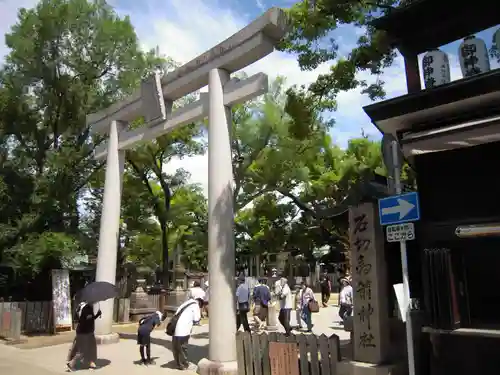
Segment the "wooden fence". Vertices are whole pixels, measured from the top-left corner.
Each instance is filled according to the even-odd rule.
[[[22,313],[21,309],[15,308],[4,309],[0,306],[0,338],[17,341],[20,340],[21,335]]]
[[[238,375],[271,375],[271,362],[269,354],[269,342],[297,343],[298,349],[298,362],[300,375],[337,375],[337,363],[341,360],[339,336],[335,335],[328,337],[324,334],[320,336],[305,334],[291,335],[287,337],[283,334],[274,332],[258,334],[251,334],[247,332],[237,332],[237,339],[238,369]]]
[[[21,312],[21,332],[29,334],[38,333],[54,333],[53,308],[52,301],[30,301],[28,302],[4,302],[0,303],[0,310],[1,312],[19,309]]]
[[[48,333],[55,333],[52,301],[27,301],[23,302],[0,302],[0,317],[3,312],[12,311],[19,309],[21,312],[21,332],[25,334]],[[129,309],[130,307],[128,299],[116,299],[113,317],[114,322],[129,322]],[[158,310],[160,307],[160,295],[149,295],[150,304]]]

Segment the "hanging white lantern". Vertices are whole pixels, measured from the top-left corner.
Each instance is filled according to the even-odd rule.
[[[459,59],[463,77],[469,77],[486,72],[490,70],[490,64],[488,50],[484,41],[472,35],[465,38],[459,47]]]
[[[425,88],[428,89],[444,84],[449,83],[451,79],[450,74],[450,66],[448,57],[446,53],[438,49],[433,49],[435,50],[428,51],[424,56],[422,60],[422,65]]]

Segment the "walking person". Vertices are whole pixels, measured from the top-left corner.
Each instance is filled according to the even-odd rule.
[[[303,292],[302,285],[298,285],[295,296],[295,300],[296,318],[297,325],[296,329],[300,329],[299,330],[303,329],[302,318],[302,296]]]
[[[301,307],[302,305],[302,319],[306,324],[307,332],[312,332],[313,325],[312,320],[312,313],[309,306],[309,302],[315,301],[314,291],[304,282],[302,282]]]
[[[236,291],[237,313],[236,326],[237,332],[242,324],[245,332],[251,332],[248,320],[248,315],[247,315],[250,310],[250,291],[243,277],[238,278],[239,285]]]
[[[281,278],[279,290],[278,295],[280,302],[280,310],[279,314],[278,319],[284,328],[285,330],[285,335],[289,336],[291,332],[290,322],[291,316],[291,311],[293,306],[292,299],[292,293],[289,286],[286,278]]]
[[[350,281],[347,277],[340,280],[342,287],[339,297],[339,315],[341,319],[341,324],[344,324],[346,319],[352,314],[353,306],[353,289],[351,285]]]
[[[321,283],[321,291],[322,301],[323,307],[328,307],[328,303],[330,298],[331,292],[331,283],[327,273],[325,272],[322,278]]]
[[[95,335],[95,320],[103,314],[100,310],[94,315],[93,305],[82,301],[77,307],[76,312],[78,323],[76,330],[76,336],[68,355],[67,361],[67,367],[69,371],[74,371],[75,367],[77,361],[82,361],[88,364],[90,369],[96,369],[97,351],[97,345]]]
[[[192,331],[194,325],[198,324],[201,319],[201,309],[203,305],[203,299],[200,298],[196,299],[190,298],[177,309],[174,317],[169,324],[174,322],[175,327],[172,327],[167,326],[167,334],[172,335],[172,328],[173,328],[172,345],[172,351],[175,363],[178,369],[181,370],[194,369],[194,366],[190,366],[187,357],[188,344]]]
[[[155,364],[151,357],[151,334],[155,327],[159,326],[163,320],[163,314],[157,310],[156,312],[146,317],[140,319],[139,324],[137,335],[137,344],[139,345],[139,349],[141,360],[141,364],[147,365],[150,364],[152,365]]]
[[[267,285],[267,280],[261,279],[258,283],[254,288],[253,293],[253,298],[255,306],[254,309],[254,320],[256,330],[261,330],[265,328],[268,311],[268,304],[271,300],[271,294],[268,286]]]

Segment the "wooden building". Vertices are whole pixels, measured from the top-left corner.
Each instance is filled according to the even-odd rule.
[[[500,218],[500,179],[496,176],[500,161],[500,70],[492,70],[428,89],[421,88],[417,55],[500,24],[500,3],[488,0],[461,2],[442,0],[417,0],[405,8],[397,9],[373,22],[373,26],[386,32],[391,42],[404,56],[408,94],[364,107],[375,126],[384,134],[389,133],[397,138],[405,156],[416,171],[421,213],[421,219],[416,224],[416,240],[408,243],[408,251],[411,297],[419,299],[424,315],[424,325],[416,328],[414,334],[418,342],[417,374],[498,374],[500,370]],[[394,251],[393,256],[399,258],[399,253]]]

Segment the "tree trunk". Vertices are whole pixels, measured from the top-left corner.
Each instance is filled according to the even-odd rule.
[[[162,283],[164,288],[167,289],[169,285],[169,259],[168,250],[169,252],[168,245],[168,229],[167,224],[165,218],[160,221],[160,225],[162,236],[161,234],[162,254]]]

